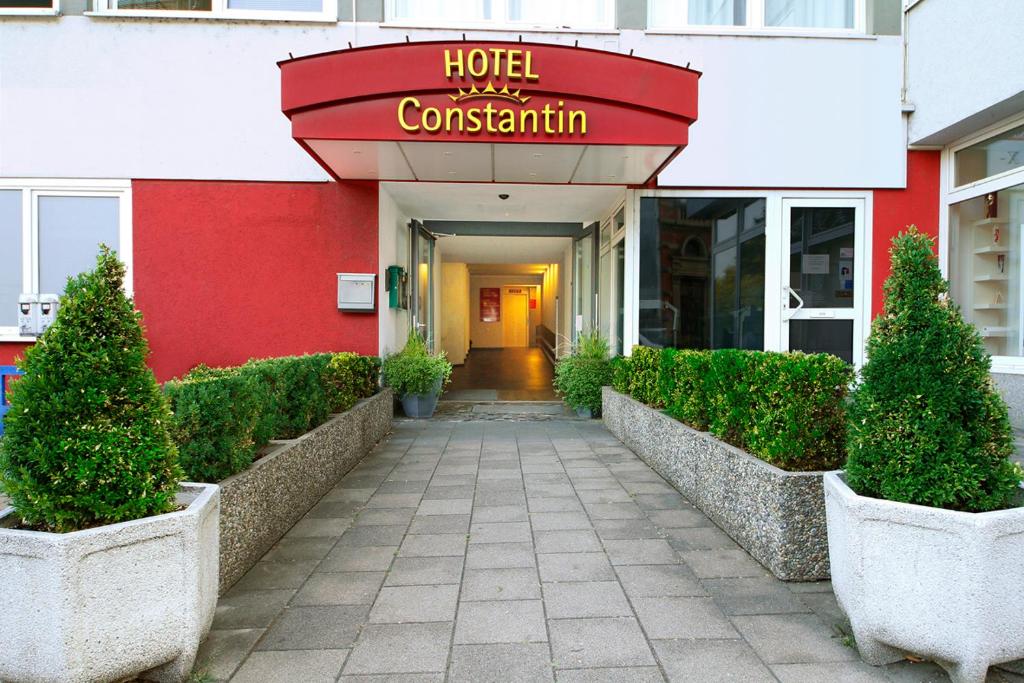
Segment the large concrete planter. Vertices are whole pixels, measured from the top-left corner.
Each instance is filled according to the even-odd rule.
[[[333,417],[324,424],[293,440],[273,442],[274,450],[253,463],[252,467],[221,481],[220,593],[224,592],[239,579],[326,493],[374,447],[391,429],[393,413],[393,398],[390,390],[386,390],[361,401],[349,410]]]
[[[132,521],[63,534],[10,529],[16,519],[12,507],[0,514],[0,680],[66,683],[113,681],[138,676],[146,680],[181,682],[189,675],[199,646],[210,628],[217,600],[219,491],[217,485],[184,483],[177,498],[184,510]]]
[[[946,668],[955,683],[983,683],[988,666],[1024,658],[1024,628],[1020,627],[1024,608],[1024,508],[984,513],[966,513],[859,496],[846,485],[839,472],[824,475],[829,545],[832,559],[832,583],[839,604],[848,617],[863,661],[876,665],[902,660],[906,652],[936,660]]]
[[[765,462],[706,433],[695,430],[668,416],[606,386],[603,391],[603,418],[608,429],[778,578],[789,581],[811,581],[829,578],[829,562],[821,472],[787,472]]]

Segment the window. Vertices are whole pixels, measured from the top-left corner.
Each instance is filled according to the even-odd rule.
[[[802,29],[850,31],[859,29],[863,23],[860,19],[864,4],[864,0],[649,0],[648,26],[653,29],[666,29],[696,27],[745,27],[751,29]]]
[[[17,302],[20,294],[63,294],[67,279],[94,266],[99,243],[105,243],[120,253],[128,266],[127,284],[131,282],[130,256],[131,252],[130,193],[128,184],[96,181],[62,181],[49,185],[19,185],[16,181],[0,180],[0,339],[17,338]]]
[[[639,331],[641,344],[657,346],[698,349],[721,348],[764,349],[764,321],[766,201],[762,198],[664,197],[641,198],[640,214]]]
[[[177,16],[193,18],[276,19],[280,20],[337,22],[338,12],[338,0],[96,0],[97,14],[129,16]]]
[[[56,15],[59,11],[59,0],[0,0],[0,15]]]
[[[560,28],[613,28],[614,0],[577,0],[558,2],[547,0],[388,0],[386,7],[387,21],[422,25],[473,24],[519,25]]]
[[[1024,168],[1024,124],[954,152],[955,186],[965,185],[1020,168]]]

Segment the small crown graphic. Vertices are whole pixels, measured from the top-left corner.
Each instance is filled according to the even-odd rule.
[[[494,98],[506,100],[519,104],[525,104],[532,97],[521,95],[521,89],[510,91],[507,85],[503,86],[500,90],[496,89],[490,81],[481,91],[474,83],[469,90],[465,90],[460,87],[457,95],[451,94],[449,96],[453,102],[458,103],[472,99],[487,98]]]

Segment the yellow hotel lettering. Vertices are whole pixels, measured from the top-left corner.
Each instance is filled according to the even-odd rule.
[[[476,48],[465,51],[461,48],[444,50],[444,74],[447,79],[489,79],[482,89],[474,83],[449,96],[453,104],[442,108],[422,105],[416,96],[406,96],[400,100],[397,111],[398,121],[403,130],[409,132],[482,133],[504,135],[585,136],[587,132],[586,111],[566,108],[563,100],[558,100],[556,105],[547,103],[540,107],[527,107],[531,96],[523,93],[518,85],[513,89],[509,82],[530,84],[540,81],[534,68],[531,50],[490,47],[486,49]],[[499,104],[489,101],[483,106],[460,106],[474,100],[497,100]],[[506,82],[499,88],[494,85],[494,81]]]

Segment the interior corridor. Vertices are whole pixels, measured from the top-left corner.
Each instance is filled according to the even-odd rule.
[[[552,387],[553,373],[552,365],[539,347],[504,348],[475,348],[467,355],[464,364],[454,368],[451,383],[441,400],[468,401],[554,401],[559,400]]]

